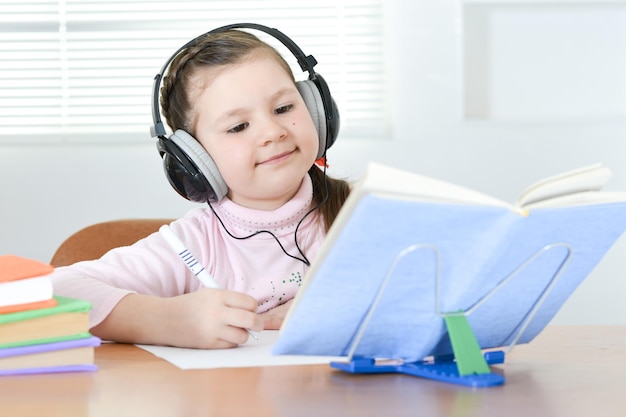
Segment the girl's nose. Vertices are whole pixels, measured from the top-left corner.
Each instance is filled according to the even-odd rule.
[[[272,116],[265,117],[263,121],[261,126],[262,130],[261,139],[264,145],[271,142],[283,140],[287,135],[287,130],[283,124],[278,120],[277,121],[276,115],[270,115]]]

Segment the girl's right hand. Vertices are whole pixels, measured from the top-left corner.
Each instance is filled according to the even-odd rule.
[[[263,320],[256,314],[257,302],[253,297],[242,293],[219,289],[203,288],[195,292],[169,298],[164,298],[139,294],[130,294],[121,299],[108,316],[99,324],[91,329],[92,334],[106,340],[138,344],[148,344],[207,349],[212,348],[230,348],[246,342],[249,336],[247,329],[258,331],[263,330]]]
[[[217,289],[203,288],[197,291],[168,299],[170,303],[170,322],[164,327],[171,328],[176,335],[175,342],[177,346],[197,348],[230,348],[245,343],[250,335],[247,330],[260,331],[264,328],[263,321],[256,313],[258,305],[254,298],[243,293]]]

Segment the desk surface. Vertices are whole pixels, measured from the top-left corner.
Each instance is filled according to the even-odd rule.
[[[106,344],[96,349],[97,372],[0,378],[0,415],[13,417],[30,416],[117,416],[299,416],[417,416],[565,416],[626,416],[626,326],[550,326],[531,344],[516,347],[498,369],[507,377],[505,385],[492,388],[467,388],[401,375],[348,375],[332,369],[326,365],[286,366],[183,371],[145,351],[131,345]]]

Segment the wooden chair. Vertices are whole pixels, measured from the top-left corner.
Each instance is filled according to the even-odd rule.
[[[88,226],[76,232],[67,238],[58,248],[52,258],[51,265],[55,267],[70,265],[78,261],[98,259],[109,250],[117,247],[130,245],[156,231],[164,224],[168,224],[174,219],[130,219],[116,220],[99,223]]]

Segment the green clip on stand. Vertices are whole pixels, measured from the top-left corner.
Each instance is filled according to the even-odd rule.
[[[483,352],[466,317],[509,281],[520,271],[530,264],[540,255],[557,247],[566,248],[566,254],[543,292],[536,301],[523,322],[519,326],[517,334],[509,347],[509,351],[518,341],[553,287],[570,259],[572,249],[568,244],[558,243],[545,246],[539,250],[505,278],[493,289],[474,305],[465,311],[451,312],[442,312],[438,310],[440,305],[439,284],[439,253],[436,246],[417,244],[407,248],[400,253],[391,267],[358,330],[348,355],[348,362],[331,362],[331,367],[350,373],[401,373],[450,383],[475,387],[488,387],[502,385],[505,381],[504,376],[492,372],[489,365],[504,363],[505,352],[501,350]],[[436,296],[437,313],[444,321],[454,354],[446,357],[436,357],[431,361],[403,362],[399,364],[377,364],[374,358],[367,358],[354,356],[357,347],[374,312],[386,285],[400,259],[410,252],[429,248],[435,254],[436,266]]]
[[[491,371],[482,353],[479,345],[471,329],[467,319],[463,312],[448,314],[443,315],[451,342],[458,370],[460,376],[489,374]]]

